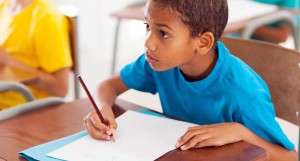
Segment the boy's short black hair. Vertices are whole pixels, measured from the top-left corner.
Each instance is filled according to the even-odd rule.
[[[165,8],[169,8],[179,13],[181,17],[180,18],[181,21],[190,28],[192,38],[195,37],[199,34],[205,32],[212,32],[215,38],[215,42],[219,40],[223,32],[228,20],[228,7],[227,0],[152,0],[159,6]]]

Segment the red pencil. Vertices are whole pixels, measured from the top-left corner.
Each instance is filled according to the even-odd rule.
[[[95,102],[88,89],[87,88],[80,75],[78,73],[77,77],[80,83],[84,89],[86,93],[87,94],[89,99],[92,104],[92,105],[94,108],[102,123],[106,125],[107,127],[108,125],[107,120],[106,122],[102,115]],[[112,133],[111,136],[112,141],[116,142],[115,141]]]

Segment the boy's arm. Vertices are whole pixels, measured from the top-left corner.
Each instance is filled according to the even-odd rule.
[[[10,66],[17,68],[34,73],[36,73],[41,80],[39,82],[32,84],[32,86],[42,91],[49,93],[49,94],[54,96],[63,97],[67,94],[68,90],[68,84],[70,68],[63,68],[59,70],[52,73],[48,73],[38,69],[33,68],[25,64],[18,60],[13,57],[8,53],[0,46],[0,64],[2,64]]]
[[[182,150],[187,150],[191,148],[198,148],[210,146],[220,146],[240,141],[244,141],[261,147],[267,150],[271,161],[284,161],[282,160],[297,161],[299,157],[295,151],[290,151],[278,145],[273,144],[263,139],[255,134],[250,130],[243,125],[239,123],[223,123],[221,124],[216,124],[200,126],[193,127],[189,128],[186,132],[178,141],[176,147]]]
[[[114,76],[110,78],[99,84],[97,95],[99,106],[99,107],[104,118],[108,123],[109,127],[106,126],[102,123],[101,123],[100,119],[96,113],[92,112],[86,116],[84,120],[84,124],[90,136],[95,139],[106,140],[110,140],[111,138],[110,136],[114,131],[117,127],[117,125],[112,109],[112,107],[118,95],[128,90],[129,88],[125,85],[121,79],[119,74]]]
[[[285,42],[291,33],[291,30],[289,26],[285,25],[281,25],[281,26],[275,28],[267,27],[261,27],[255,30],[253,34],[256,37],[273,42],[278,43],[280,43]]]
[[[99,84],[98,88],[97,97],[101,108],[109,107],[110,108],[112,107],[117,97],[117,96],[121,94],[129,89],[123,82],[119,74],[118,74],[111,77],[105,81]]]
[[[261,147],[267,150],[271,161],[278,161],[287,160],[294,161],[298,161],[298,155],[296,151],[295,150],[291,151],[289,151],[281,146],[274,144],[271,143],[263,139],[255,134],[244,126],[240,124],[238,125],[240,125],[243,132],[242,133],[242,140],[250,143]]]

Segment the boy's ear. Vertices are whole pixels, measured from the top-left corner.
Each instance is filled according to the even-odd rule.
[[[209,52],[214,45],[214,39],[215,41],[214,35],[210,32],[206,32],[202,33],[198,35],[199,45],[198,44],[199,53],[204,55],[205,54]]]

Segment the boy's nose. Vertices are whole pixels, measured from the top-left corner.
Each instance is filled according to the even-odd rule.
[[[148,34],[147,32],[146,41],[145,39],[145,44],[144,45],[147,50],[154,51],[156,50],[155,42],[154,39],[155,39],[153,35],[152,35],[150,31]]]

